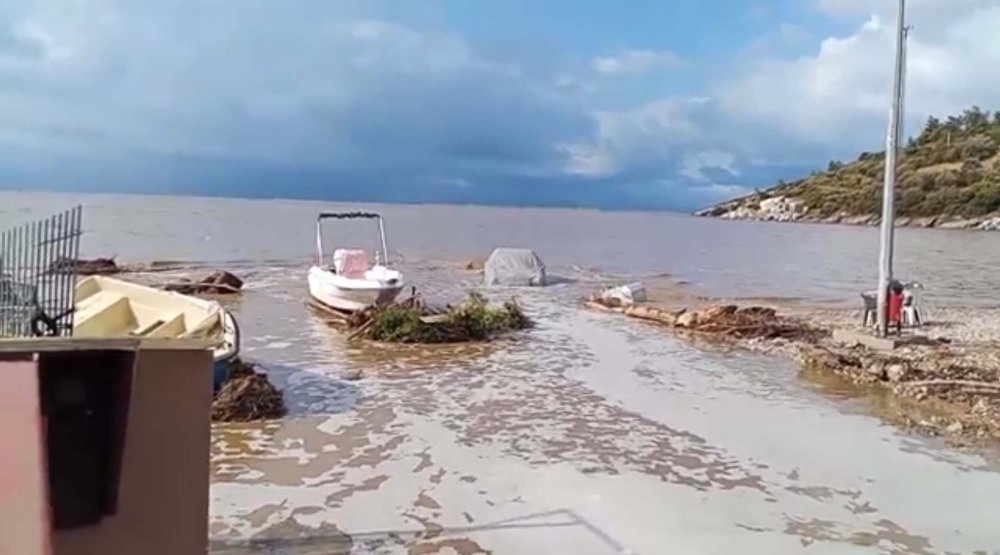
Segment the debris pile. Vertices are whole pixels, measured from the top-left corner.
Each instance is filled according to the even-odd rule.
[[[213,273],[199,281],[195,282],[187,280],[183,280],[179,282],[166,284],[162,287],[166,290],[190,295],[197,294],[233,294],[240,293],[244,283],[242,279],[229,272],[220,270]]]
[[[943,352],[935,356],[922,356],[917,359],[878,353],[858,347],[844,347],[816,346],[804,353],[803,358],[807,365],[826,369],[850,377],[855,383],[892,383],[897,393],[908,393],[916,397],[927,395],[963,400],[982,395],[1000,397],[1000,374],[994,369],[978,368],[954,361]]]
[[[63,257],[53,261],[49,268],[49,273],[56,274],[60,274],[73,273],[81,275],[102,275],[117,274],[123,271],[121,267],[117,265],[114,258],[75,259]]]
[[[792,356],[802,363],[804,376],[820,378],[824,383],[832,374],[840,381],[858,386],[860,395],[874,394],[878,401],[880,415],[897,425],[929,435],[944,435],[957,444],[977,444],[985,440],[1000,441],[1000,357],[991,346],[987,349],[969,349],[969,345],[950,346],[940,338],[935,343],[914,345],[887,352],[881,352],[857,345],[845,346],[831,340],[831,333],[822,323],[810,324],[800,319],[778,314],[772,307],[721,305],[701,310],[668,310],[651,306],[642,302],[641,288],[636,285],[606,288],[592,295],[585,303],[587,307],[650,321],[697,336],[730,340],[745,348],[766,353]],[[887,393],[891,394],[891,402],[883,403]]]
[[[605,295],[595,295],[588,300],[587,305],[591,307],[623,313],[627,316],[659,323],[674,328],[736,339],[779,339],[805,341],[814,341],[827,334],[797,319],[786,316],[778,315],[774,309],[759,306],[741,307],[733,305],[716,306],[698,311],[691,311],[684,309],[672,311],[639,305],[622,303],[619,298]]]
[[[415,295],[404,300],[384,307],[372,307],[348,316],[346,323],[352,329],[351,338],[360,337],[376,341],[407,343],[451,343],[489,340],[502,333],[531,327],[532,323],[515,300],[510,300],[499,306],[491,306],[483,296],[476,292],[471,292],[467,301],[457,306],[449,306],[443,311],[430,310],[420,297]]]
[[[212,420],[219,422],[247,422],[257,420],[282,418],[286,413],[282,392],[272,385],[265,374],[256,372],[253,364],[236,361],[232,367],[227,378],[212,403]]]
[[[948,352],[920,350],[903,356],[875,352],[861,347],[836,347],[815,345],[801,354],[805,368],[833,373],[854,384],[887,387],[896,395],[920,402],[913,407],[900,406],[889,416],[905,426],[916,428],[932,435],[947,434],[955,439],[984,438],[1000,439],[1000,369],[974,366],[957,360]]]

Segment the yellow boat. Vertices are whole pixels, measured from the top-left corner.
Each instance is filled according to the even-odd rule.
[[[215,361],[214,388],[218,388],[224,380],[229,367],[238,355],[240,347],[240,331],[235,319],[219,303],[103,276],[89,276],[78,281],[76,286],[73,337],[132,337],[212,339],[217,341],[217,346],[213,351]]]

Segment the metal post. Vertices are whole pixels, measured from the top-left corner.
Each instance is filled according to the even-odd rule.
[[[879,269],[878,302],[877,310],[879,333],[884,336],[888,334],[888,287],[892,277],[892,266],[895,212],[894,207],[894,190],[897,168],[897,159],[903,102],[902,96],[905,65],[905,44],[907,35],[905,21],[905,0],[900,0],[897,35],[892,105],[886,143],[885,164]]]
[[[325,267],[325,262],[323,258],[322,229],[321,219],[317,219],[316,228],[316,246],[317,250],[316,261],[316,266],[321,268]]]
[[[382,265],[387,267],[389,266],[388,259],[388,252],[385,233],[383,219],[379,215],[378,220],[383,259],[382,261]]]

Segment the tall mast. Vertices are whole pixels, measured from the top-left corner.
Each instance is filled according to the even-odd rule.
[[[905,5],[905,0],[900,0],[898,19],[894,79],[891,110],[886,142],[884,183],[881,228],[877,317],[880,335],[888,335],[888,287],[893,277],[892,268],[895,211],[894,204],[894,192],[897,170],[897,158],[902,127],[903,95],[905,68],[905,45],[907,37]]]

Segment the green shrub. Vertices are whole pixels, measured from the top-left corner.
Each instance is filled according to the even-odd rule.
[[[941,119],[930,117],[921,132],[909,142],[901,158],[897,176],[897,189],[899,196],[897,211],[900,216],[980,215],[1000,210],[997,202],[1000,170],[1000,112],[987,112],[977,107],[973,107],[956,116]],[[814,172],[812,176],[771,189],[770,194],[781,194],[799,198],[809,206],[811,215],[823,217],[842,212],[853,214],[879,214],[881,207],[881,192],[884,175],[884,152],[862,152],[854,162],[830,161],[825,172]],[[940,168],[945,164],[957,164],[957,167]],[[770,193],[763,191],[761,197]]]
[[[514,300],[509,300],[499,307],[490,306],[485,298],[477,292],[471,292],[467,301],[461,305],[451,308],[442,319],[425,320],[422,309],[392,305],[378,310],[373,314],[374,321],[367,330],[367,337],[379,341],[407,343],[433,343],[486,340],[500,333],[531,327],[532,323]]]

